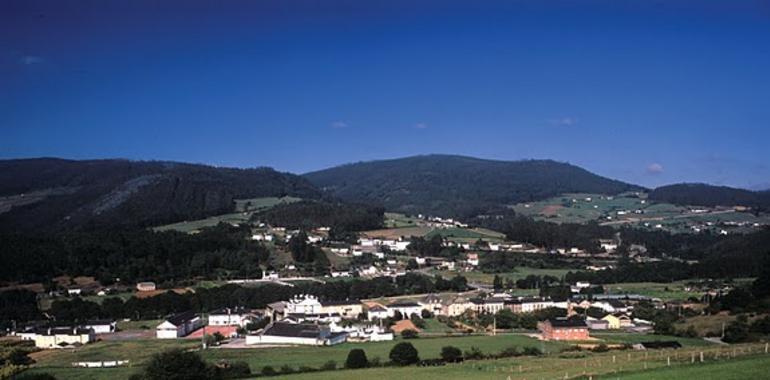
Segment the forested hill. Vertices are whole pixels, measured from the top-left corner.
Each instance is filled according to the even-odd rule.
[[[233,211],[234,199],[286,195],[314,199],[320,198],[323,194],[306,180],[293,174],[281,173],[269,168],[243,169],[220,168],[201,165],[157,161],[101,160],[80,161],[42,158],[38,159],[6,160],[0,161],[0,231],[51,231],[88,228],[119,227],[142,227],[205,217]]]
[[[305,174],[306,178],[319,187],[346,201],[381,203],[388,210],[446,216],[470,216],[496,206],[543,199],[567,192],[584,192],[614,194],[632,190],[643,190],[640,187],[602,177],[572,165],[548,160],[500,161],[450,155],[428,155],[350,164]]]
[[[656,201],[671,203],[681,205],[716,206],[747,206],[766,210],[770,208],[770,191],[753,191],[722,186],[716,186],[705,184],[676,184],[657,188],[649,194],[649,198]]]

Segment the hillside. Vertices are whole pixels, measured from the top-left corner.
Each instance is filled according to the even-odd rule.
[[[753,191],[722,186],[716,186],[705,184],[696,184],[686,183],[684,184],[677,184],[659,187],[650,192],[649,199],[657,201],[671,203],[679,205],[718,206],[747,206],[755,208],[767,209],[770,208],[770,191]]]
[[[201,165],[157,161],[145,162],[122,160],[100,160],[82,161],[43,158],[0,161],[0,231],[62,230],[101,227],[149,226],[205,217],[234,211],[234,199],[273,196],[294,196],[302,198],[319,198],[322,194],[306,180],[295,175],[278,172],[268,168],[244,169],[219,168]]]
[[[427,155],[395,159],[349,164],[305,174],[304,177],[317,186],[343,200],[381,204],[389,210],[410,213],[424,213],[445,216],[469,216],[497,206],[543,199],[564,193],[583,192],[614,194],[642,188],[596,175],[573,165],[547,160],[499,161],[449,155]]]

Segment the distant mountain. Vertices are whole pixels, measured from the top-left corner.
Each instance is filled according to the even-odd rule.
[[[770,191],[753,191],[723,186],[717,186],[699,183],[685,183],[659,187],[650,192],[649,198],[656,201],[684,205],[713,206],[747,206],[766,209],[770,208]]]
[[[233,211],[234,199],[286,195],[307,198],[319,198],[323,194],[306,180],[293,174],[281,173],[269,168],[243,169],[220,168],[201,165],[155,161],[143,162],[124,160],[96,160],[82,161],[42,158],[40,159],[0,160],[0,231],[58,230],[107,227],[149,226],[200,218]]]
[[[643,190],[641,187],[602,177],[570,164],[546,160],[500,161],[450,155],[424,155],[397,159],[355,163],[304,174],[309,181],[338,198],[348,201],[376,203],[383,205],[388,210],[446,216],[469,216],[503,205],[539,200],[569,192],[584,192],[614,194],[634,190]]]

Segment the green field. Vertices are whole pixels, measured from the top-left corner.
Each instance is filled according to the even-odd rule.
[[[178,340],[152,340],[116,341],[104,341],[90,344],[76,350],[52,350],[39,353],[35,358],[37,362],[34,366],[34,372],[48,372],[62,379],[116,379],[125,378],[138,369],[125,367],[110,369],[92,369],[72,368],[71,363],[79,361],[131,360],[131,367],[140,367],[153,354],[172,348],[193,348],[198,345],[198,341]],[[388,352],[400,339],[390,342],[364,343],[350,343],[328,347],[251,348],[243,349],[215,348],[202,352],[202,356],[209,361],[228,360],[240,360],[248,362],[254,372],[268,364],[277,368],[284,365],[289,365],[295,368],[302,366],[319,367],[330,360],[336,361],[339,365],[343,364],[349,351],[354,348],[363,348],[370,359],[377,357],[383,362],[388,361]],[[541,342],[529,337],[517,335],[499,335],[497,336],[478,336],[422,338],[410,340],[419,351],[422,358],[437,358],[443,346],[452,345],[465,350],[476,347],[487,353],[495,353],[509,347],[515,346],[520,348],[529,346],[544,349],[549,352],[559,351],[566,345],[554,342]]]
[[[495,380],[508,379],[515,380],[550,379],[588,379],[589,374],[594,379],[672,379],[678,380],[695,378],[712,379],[767,379],[770,368],[770,355],[761,353],[761,346],[754,345],[752,353],[744,351],[735,359],[726,359],[729,348],[716,348],[707,350],[699,348],[684,349],[675,351],[612,351],[600,354],[584,352],[570,353],[541,357],[524,357],[496,360],[472,361],[435,367],[385,367],[360,370],[347,370],[298,374],[278,377],[278,379],[338,379],[342,380],[367,378],[376,379],[407,379],[446,380],[484,379]],[[692,354],[697,355],[704,350],[704,363],[691,363]],[[716,353],[720,353],[720,359],[713,358]],[[672,364],[668,368],[668,359]]]
[[[615,294],[637,294],[661,299],[665,301],[672,300],[685,300],[691,297],[699,298],[702,294],[699,292],[689,292],[685,290],[685,281],[679,281],[670,283],[624,283],[604,285],[606,293]]]
[[[448,240],[460,243],[473,243],[480,239],[489,242],[501,242],[505,240],[505,235],[496,231],[480,228],[447,228],[435,229],[426,235],[426,239],[436,235],[440,235]]]
[[[384,215],[385,219],[384,224],[386,228],[394,228],[411,227],[417,225],[420,219],[406,216],[405,214],[387,212]]]
[[[759,356],[761,357],[739,358],[728,361],[722,361],[714,362],[698,365],[686,365],[670,368],[660,368],[653,370],[617,374],[595,377],[599,379],[651,380],[713,379],[728,380],[761,379],[770,379],[770,359],[766,356]]]
[[[237,212],[214,216],[204,219],[175,223],[154,228],[155,231],[163,231],[174,230],[186,233],[191,233],[207,227],[213,227],[220,223],[241,224],[249,221],[252,215],[256,212],[263,211],[280,204],[293,203],[301,200],[300,198],[290,197],[284,197],[280,198],[274,197],[262,197],[264,198],[241,199],[235,200],[235,209]]]
[[[652,228],[659,223],[664,230],[676,233],[685,233],[694,232],[690,227],[711,222],[718,224],[707,228],[716,233],[723,228],[731,232],[753,232],[756,228],[748,226],[717,226],[721,222],[734,222],[770,224],[770,214],[763,214],[756,216],[748,212],[735,212],[731,210],[709,210],[713,212],[699,214],[690,212],[690,208],[666,203],[656,203],[646,200],[644,193],[639,197],[632,194],[613,196],[579,193],[581,194],[566,194],[541,201],[517,204],[510,207],[520,214],[531,216],[536,219],[559,223],[582,223],[593,221],[615,226],[630,225],[642,228]],[[635,210],[641,210],[642,214],[636,214]],[[617,214],[624,211],[625,215]]]
[[[707,363],[737,353],[738,357],[763,353],[764,344],[727,346],[713,345],[701,340],[661,336],[608,333],[597,335],[610,343],[630,343],[642,341],[677,339],[685,348],[673,351],[650,351],[646,353],[632,350],[616,351],[600,354],[584,351],[559,353],[569,345],[555,342],[541,342],[523,335],[513,335],[418,338],[409,341],[416,347],[422,359],[438,358],[441,347],[451,345],[466,350],[476,346],[485,353],[495,353],[509,347],[536,347],[548,352],[544,357],[521,357],[496,360],[473,361],[439,367],[379,368],[355,371],[320,372],[294,375],[286,378],[353,379],[369,376],[373,378],[398,378],[455,379],[468,378],[497,379],[503,374],[519,379],[532,378],[563,378],[565,372],[577,376],[584,370],[591,374],[635,372],[646,367],[650,369],[664,367],[668,356],[677,369],[685,369],[692,356],[703,352]],[[199,342],[182,340],[168,341],[151,339],[131,341],[103,341],[88,345],[76,350],[50,350],[35,354],[33,372],[48,372],[62,379],[124,379],[139,370],[152,354],[171,348],[193,349]],[[317,368],[331,360],[342,366],[349,351],[354,348],[363,348],[370,360],[377,358],[383,363],[387,361],[390,349],[401,340],[390,342],[345,344],[329,347],[274,347],[238,349],[216,348],[204,351],[200,354],[208,361],[239,360],[247,362],[255,374],[268,365],[277,369],[285,365],[296,369],[302,366]],[[119,360],[131,360],[131,367],[108,369],[72,368],[71,363],[78,361]],[[765,362],[770,356],[763,356]]]
[[[646,334],[641,334],[617,332],[591,332],[590,336],[600,339],[609,344],[613,343],[620,344],[632,344],[644,342],[661,341],[677,341],[684,347],[697,347],[712,346],[715,344],[699,338],[686,338],[673,336]]]
[[[137,366],[141,367],[152,355],[173,348],[192,348],[198,345],[198,341],[185,341],[148,339],[146,340],[118,341],[103,341],[90,344],[74,350],[52,350],[42,351],[32,356],[37,363],[33,365],[33,372],[46,372],[54,375],[59,379],[83,380],[88,379],[126,379],[132,374],[138,371]],[[130,366],[124,367],[100,369],[96,368],[85,369],[72,367],[71,363],[81,361],[108,361],[111,360],[130,360]]]
[[[289,365],[295,368],[302,366],[319,367],[330,360],[334,360],[340,365],[344,362],[349,351],[354,348],[363,348],[370,359],[378,358],[383,362],[388,361],[388,354],[390,350],[400,339],[390,342],[362,343],[351,343],[328,347],[298,347],[276,348],[223,349],[208,350],[204,353],[204,357],[210,360],[226,359],[247,361],[254,370],[269,364],[276,368],[285,365]],[[450,345],[466,350],[474,346],[486,353],[495,353],[512,346],[521,348],[528,346],[542,348],[550,352],[557,351],[564,347],[564,344],[553,342],[541,342],[529,337],[518,335],[499,335],[493,336],[435,337],[422,337],[417,339],[409,340],[418,350],[422,359],[438,358],[442,347]]]

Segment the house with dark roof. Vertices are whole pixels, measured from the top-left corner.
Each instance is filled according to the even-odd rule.
[[[388,309],[380,305],[369,306],[367,316],[369,321],[376,319],[384,319],[388,317]]]
[[[156,337],[159,339],[174,339],[186,336],[203,325],[201,318],[198,315],[191,311],[181,312],[170,316],[162,323],[156,327]]]
[[[557,318],[553,319],[549,319],[538,323],[538,328],[541,332],[543,340],[585,340],[589,339],[588,327],[585,321],[579,318]]]
[[[348,334],[347,332],[332,332],[328,326],[313,324],[274,322],[256,334],[251,334],[246,336],[246,345],[261,344],[277,344],[300,345],[327,346],[339,344],[346,341]]]
[[[96,334],[106,334],[115,332],[117,324],[115,320],[90,320],[85,323],[83,327],[93,329]]]

